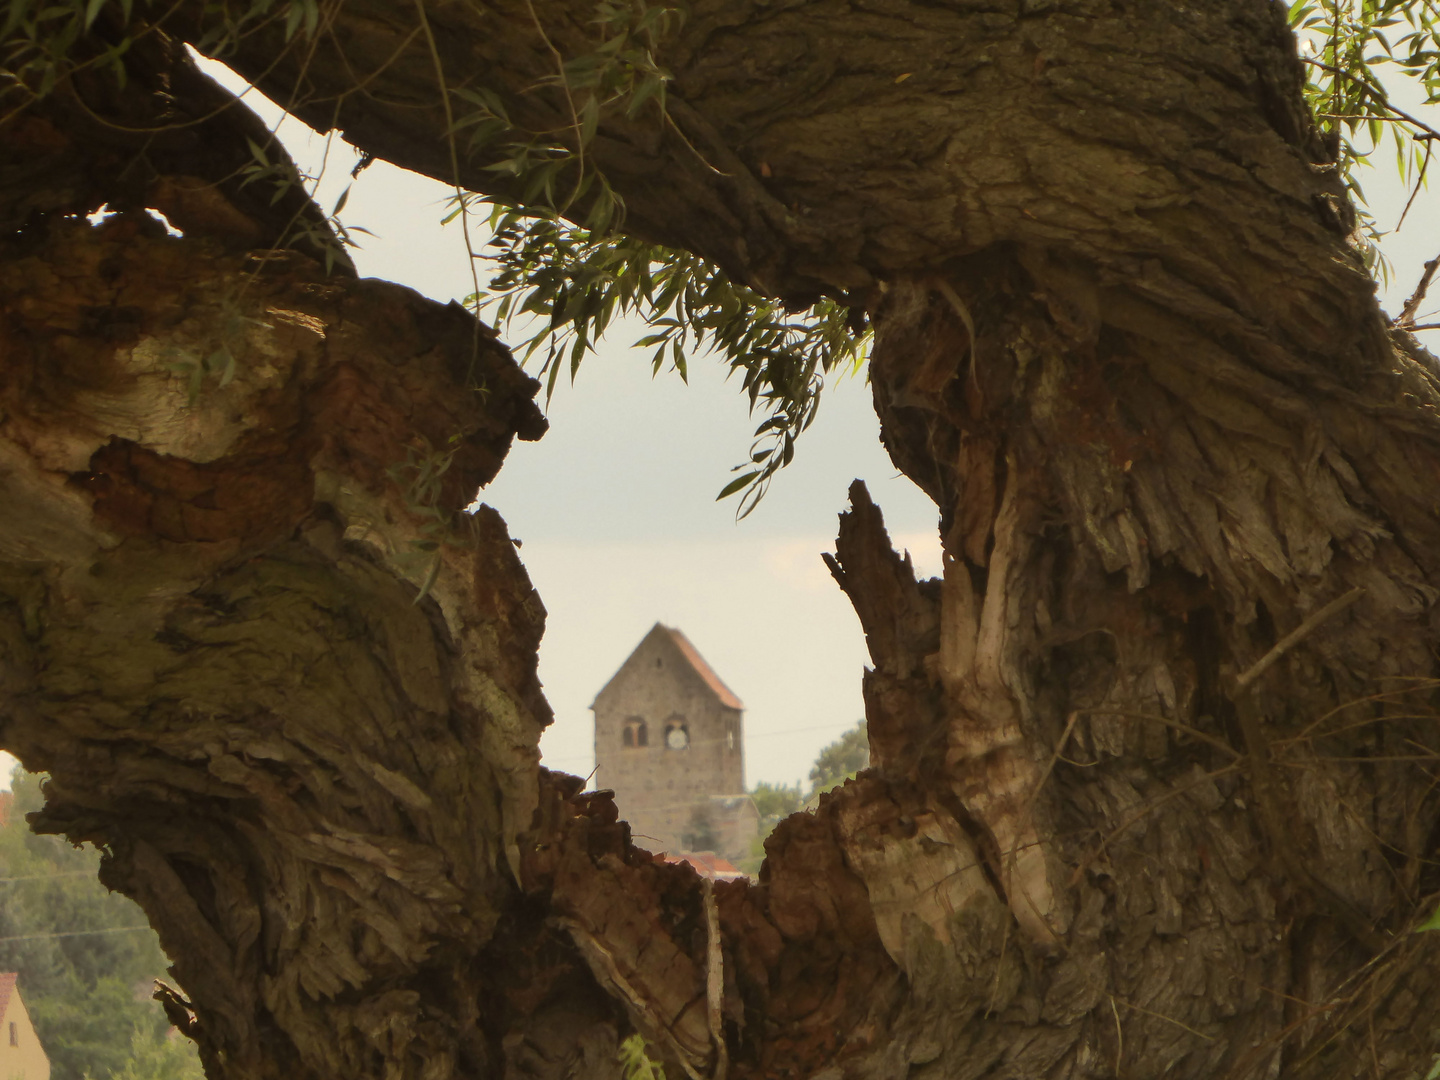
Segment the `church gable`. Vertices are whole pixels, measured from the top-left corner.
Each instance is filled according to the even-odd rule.
[[[723,682],[686,637],[678,628],[662,628],[666,631],[673,644],[694,673],[699,676],[706,687],[724,707],[739,710],[743,709],[743,704]]]
[[[742,702],[722,681],[682,632],[657,622],[595,698],[591,708],[599,710],[641,685],[651,689],[669,683],[678,696],[698,693],[729,709],[743,710]]]

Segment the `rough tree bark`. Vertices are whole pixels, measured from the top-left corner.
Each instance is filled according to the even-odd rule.
[[[141,901],[177,962],[169,1008],[201,1045],[211,1080],[269,1077],[613,1076],[616,1039],[639,1029],[678,1075],[784,1077],[1423,1077],[1436,1049],[1437,946],[1412,931],[1439,891],[1434,684],[1440,569],[1440,391],[1434,359],[1387,326],[1347,236],[1352,221],[1333,165],[1299,103],[1300,72],[1280,8],[1262,0],[769,3],[700,0],[661,58],[675,74],[668,119],[605,117],[589,152],[628,202],[626,229],[701,253],[772,296],[840,296],[874,321],[872,380],[886,447],[940,508],[944,577],[920,583],[888,544],[879,510],[857,486],[829,565],[861,617],[874,665],[864,675],[874,768],[775,832],[759,885],[714,888],[633,848],[610,800],[536,767],[535,744],[547,714],[533,671],[543,612],[493,511],[464,523],[454,513],[497,468],[511,437],[541,433],[528,382],[488,331],[393,286],[323,275],[286,226],[314,208],[264,205],[236,182],[247,122],[191,68],[176,43],[201,39],[215,8],[183,4],[132,49],[124,94],[83,73],[8,123],[0,196],[4,219],[0,692],[4,744],[53,777],[39,826],[107,845],[106,880]],[[349,0],[326,7],[320,36],[286,45],[281,22],[242,38],[229,62],[303,117],[397,163],[503,196],[506,180],[482,157],[452,161],[438,82],[492,90],[533,129],[567,127],[553,63],[593,48],[588,3],[394,4]],[[184,376],[212,356],[235,359],[234,379],[203,378],[192,402]],[[104,201],[126,212],[96,230],[75,217]],[[187,235],[158,236],[143,207],[160,207]],[[126,31],[101,21],[92,49]]]

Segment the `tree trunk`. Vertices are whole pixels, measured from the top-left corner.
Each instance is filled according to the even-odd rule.
[[[269,210],[235,182],[248,131],[173,46],[214,31],[214,11],[194,4],[132,48],[130,87],[105,114],[97,74],[80,74],[9,124],[31,157],[0,172],[4,279],[0,653],[5,745],[53,776],[40,826],[107,845],[106,881],[141,900],[177,964],[169,1007],[201,1044],[210,1077],[614,1076],[617,1039],[639,1030],[676,1075],[796,1077],[1423,1077],[1435,1052],[1436,945],[1412,929],[1434,909],[1437,877],[1435,600],[1440,597],[1440,391],[1434,359],[1386,325],[1356,253],[1337,172],[1299,102],[1301,75],[1280,9],[1258,0],[1144,6],[1108,0],[1010,5],[698,2],[661,59],[675,74],[667,119],[605,114],[588,152],[626,199],[628,230],[701,253],[761,290],[795,300],[828,293],[866,311],[877,332],[870,373],[887,448],[940,507],[944,577],[918,583],[858,485],[829,564],[867,632],[871,770],[776,829],[759,885],[709,885],[632,847],[609,799],[535,765],[546,710],[533,671],[543,614],[496,514],[456,515],[515,435],[540,435],[530,384],[484,328],[395,287],[320,272],[328,234],[311,206]],[[515,194],[483,154],[450,156],[438,82],[490,91],[534,130],[566,128],[553,60],[593,49],[588,4],[396,5],[347,0],[312,43],[265,24],[232,44],[235,66],[304,116],[395,162],[502,196]],[[68,218],[105,200],[127,211],[98,230]],[[155,236],[142,207],[161,207],[187,235]]]

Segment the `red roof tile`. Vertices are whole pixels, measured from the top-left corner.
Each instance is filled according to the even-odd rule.
[[[8,1008],[17,980],[17,973],[16,972],[0,973],[0,1020],[3,1020]]]
[[[745,708],[739,698],[725,685],[692,644],[678,628],[665,627],[665,629],[686,659],[725,706],[738,710]]]
[[[687,863],[703,877],[721,880],[730,880],[746,876],[728,861],[712,852],[686,852],[678,854],[667,854],[663,856],[665,862],[672,864]]]

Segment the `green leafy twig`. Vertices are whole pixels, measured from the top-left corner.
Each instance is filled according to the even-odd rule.
[[[1381,77],[1387,66],[1424,87],[1428,104],[1440,101],[1440,6],[1432,0],[1304,0],[1289,7],[1290,25],[1300,38],[1308,73],[1305,97],[1319,126],[1333,139],[1339,171],[1357,207],[1362,251],[1369,267],[1388,277],[1389,268],[1376,246],[1383,234],[1368,211],[1357,169],[1389,138],[1393,141],[1400,178],[1412,190],[1400,219],[1402,223],[1426,179],[1436,131],[1414,115],[1394,105]],[[1368,146],[1356,141],[1363,134]]]
[[[639,1033],[633,1033],[620,1044],[617,1056],[625,1080],[665,1080],[665,1074],[662,1066],[650,1058],[646,1041]]]
[[[108,70],[122,88],[128,80],[124,59],[136,39],[164,23],[183,1],[173,0],[170,7],[144,23],[133,22],[137,7],[143,12],[155,5],[150,0],[86,0],[8,0],[0,24],[0,100],[19,98],[15,111],[49,95],[62,80],[85,68]],[[241,38],[277,20],[284,19],[284,36],[287,44],[299,35],[313,39],[318,33],[320,14],[319,0],[250,0],[242,6],[207,4],[207,13],[218,16],[195,45],[200,52],[219,57],[232,50]],[[126,32],[85,61],[75,61],[73,54],[78,43],[90,33],[106,7],[114,8]]]
[[[634,344],[651,350],[652,371],[658,373],[667,363],[685,379],[694,353],[714,352],[739,376],[752,410],[764,413],[747,457],[717,498],[743,493],[736,513],[743,518],[755,508],[775,474],[793,459],[796,441],[815,419],[826,374],[862,364],[869,335],[851,332],[846,307],[825,299],[800,314],[733,281],[714,264],[697,256],[626,237],[575,226],[556,216],[539,217],[522,210],[498,206],[492,216],[493,237],[488,255],[499,268],[488,291],[469,297],[468,304],[502,324],[529,315],[539,326],[520,347],[527,362],[538,355],[548,394],[553,394],[561,370],[568,367],[572,380],[582,360],[617,317],[637,314],[651,330]]]
[[[306,189],[307,200],[291,217],[277,243],[282,246],[304,241],[315,251],[322,253],[326,276],[331,274],[337,261],[346,259],[345,248],[359,246],[352,234],[357,233],[372,234],[361,226],[346,226],[339,217],[347,203],[352,185],[346,185],[322,223],[305,215],[306,205],[314,203],[325,167],[323,163],[319,175],[310,176],[302,174],[288,161],[271,161],[266,148],[247,138],[246,142],[253,160],[240,169],[241,187],[256,183],[271,187],[270,206],[276,205],[296,186]],[[326,161],[328,157],[331,134],[326,141]]]

